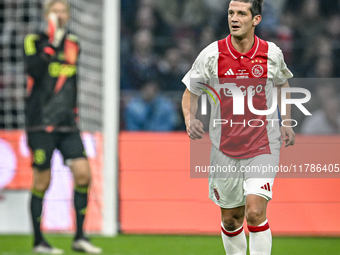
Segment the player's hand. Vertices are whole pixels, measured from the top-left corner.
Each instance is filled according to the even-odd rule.
[[[192,119],[187,123],[186,124],[188,136],[193,140],[199,139],[203,138],[203,136],[205,133],[203,129],[204,128],[203,124],[200,120],[196,119]]]
[[[65,32],[65,30],[59,26],[59,22],[58,17],[56,14],[51,12],[48,16],[48,29],[49,43],[55,47],[58,48],[64,36]]]
[[[287,147],[291,145],[291,146],[295,144],[295,134],[292,128],[291,127],[287,127],[281,126],[281,135],[284,142],[285,140],[285,147]]]

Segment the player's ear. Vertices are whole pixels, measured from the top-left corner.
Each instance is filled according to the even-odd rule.
[[[253,26],[257,26],[261,21],[262,20],[262,16],[260,15],[256,15],[253,19]]]

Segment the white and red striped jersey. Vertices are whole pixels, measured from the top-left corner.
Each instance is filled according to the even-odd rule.
[[[231,92],[226,88],[216,89],[217,84],[234,83],[243,91],[243,95],[246,96],[247,88],[252,86],[253,96],[253,105],[256,110],[268,110],[273,104],[273,100],[272,91],[275,85],[281,85],[293,76],[285,64],[282,52],[274,43],[264,41],[255,36],[255,41],[251,50],[245,54],[238,53],[231,44],[231,34],[228,37],[222,40],[214,42],[208,46],[199,54],[192,67],[182,80],[190,92],[199,96],[203,93],[203,89],[208,90],[210,89],[206,86],[197,82],[201,82],[207,84],[216,90],[221,100],[215,100],[209,97],[211,107],[211,111],[209,133],[212,144],[226,155],[233,158],[249,158],[264,154],[270,154],[279,155],[279,151],[281,146],[279,114],[277,110],[273,113],[268,115],[255,115],[248,108],[247,97],[245,100],[244,115],[233,115],[233,100]],[[217,125],[213,121],[217,119],[227,121],[226,124]],[[258,123],[264,123],[262,126]]]

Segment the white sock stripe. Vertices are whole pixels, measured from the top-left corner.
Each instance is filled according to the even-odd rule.
[[[229,236],[224,233],[224,231],[227,232],[224,227],[222,223],[221,224],[221,234],[225,251],[227,255],[246,255],[247,253],[247,242],[245,233],[243,228],[243,224],[241,227],[231,233],[229,232],[232,236]],[[239,234],[235,234],[236,233],[237,233],[240,232]],[[237,231],[239,232],[235,232],[235,231]]]
[[[270,229],[265,230],[267,231],[253,232],[249,232],[249,246],[250,254],[263,255],[270,255],[271,253],[272,241],[272,237]]]
[[[257,226],[260,226],[258,227],[266,225],[268,223],[268,219],[267,218],[264,222]]]

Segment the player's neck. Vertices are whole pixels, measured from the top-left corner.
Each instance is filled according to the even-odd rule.
[[[254,34],[250,34],[250,35],[244,38],[240,39],[236,38],[237,37],[231,36],[232,47],[233,45],[234,49],[240,53],[244,54],[250,51],[253,46],[255,41]]]

